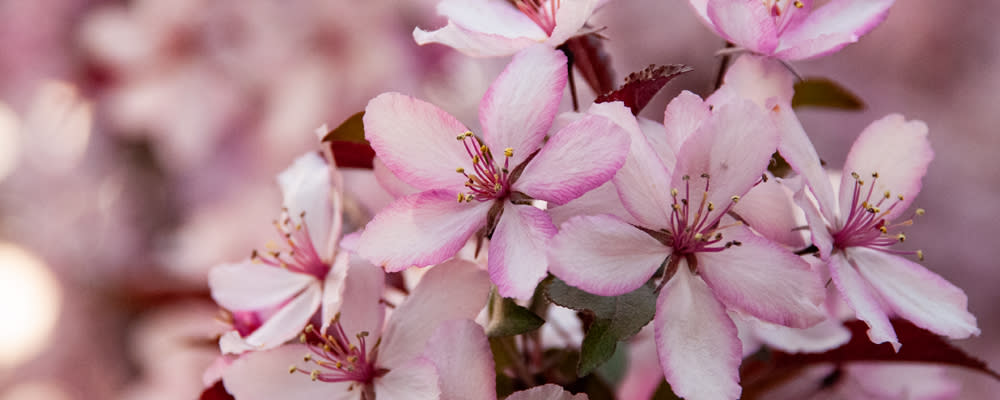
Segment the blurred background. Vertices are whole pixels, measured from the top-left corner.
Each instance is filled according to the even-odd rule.
[[[507,60],[472,60],[440,46],[417,47],[410,36],[414,27],[435,28],[445,23],[434,14],[435,0],[245,0],[0,0],[0,399],[190,399],[202,390],[202,373],[218,352],[212,337],[222,330],[204,278],[214,264],[242,259],[274,235],[270,223],[279,211],[280,197],[273,177],[299,154],[315,149],[314,129],[325,123],[334,125],[358,111],[375,95],[391,89],[429,100],[472,124],[480,96]],[[857,43],[832,56],[793,65],[801,75],[831,77],[860,96],[869,106],[861,113],[801,109],[799,116],[828,166],[839,169],[855,136],[870,122],[892,112],[928,122],[936,155],[916,204],[928,211],[908,232],[908,244],[924,250],[927,266],[965,290],[984,335],[957,344],[1000,369],[1000,273],[996,229],[1000,224],[1000,170],[995,154],[1000,150],[1000,36],[995,25],[1000,2],[978,2],[971,8],[960,2],[909,0],[897,2],[887,21]],[[642,114],[659,121],[666,102],[684,88],[706,96],[719,64],[714,54],[724,43],[698,21],[685,0],[613,0],[592,19],[593,26],[605,26],[606,46],[618,79],[649,64],[684,63],[696,69],[671,83]],[[1000,385],[974,373],[951,371],[965,383],[963,398],[991,398]]]

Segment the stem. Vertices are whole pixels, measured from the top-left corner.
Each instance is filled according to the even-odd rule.
[[[721,87],[723,79],[728,68],[731,57],[730,53],[725,53],[721,58],[718,70],[713,87],[713,91],[717,90]],[[734,47],[733,43],[727,41],[724,49],[729,49]]]
[[[567,61],[568,83],[571,94],[574,112],[579,112],[579,104],[576,91],[575,79],[573,71],[574,61],[574,55],[567,44],[564,44],[558,47],[567,57]]]
[[[536,385],[533,377],[524,362],[523,358],[516,348],[516,344],[514,340],[500,340],[500,342],[503,347],[504,352],[508,354],[511,358],[515,373],[528,387],[532,387]]]

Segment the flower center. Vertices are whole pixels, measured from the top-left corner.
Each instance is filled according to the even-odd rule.
[[[805,11],[805,3],[801,0],[761,0],[774,21],[776,27],[779,34],[785,30],[788,26],[790,21],[793,20],[792,16]]]
[[[866,247],[880,250],[896,254],[915,254],[919,259],[923,259],[923,251],[902,251],[888,249],[893,244],[905,241],[906,237],[898,228],[913,225],[913,216],[924,215],[924,210],[918,208],[911,217],[901,223],[892,223],[884,218],[897,207],[904,198],[902,194],[893,197],[890,191],[886,191],[880,195],[874,195],[874,188],[879,177],[877,172],[872,174],[872,180],[865,189],[866,182],[860,179],[860,175],[853,171],[851,174],[855,181],[850,211],[840,229],[833,236],[835,248],[842,249],[849,247]],[[878,198],[873,200],[873,195]]]
[[[723,230],[740,223],[719,226],[720,220],[739,199],[739,196],[732,196],[729,202],[720,209],[708,198],[711,178],[706,172],[700,176],[706,181],[701,196],[696,205],[692,200],[691,183],[690,177],[686,175],[682,178],[685,183],[683,193],[677,188],[671,189],[670,193],[673,200],[671,207],[669,227],[658,231],[644,230],[672,249],[672,263],[684,257],[699,252],[718,252],[734,246],[738,246],[743,243],[735,240],[723,242]]]
[[[303,361],[309,363],[314,367],[310,370],[293,365],[289,369],[289,373],[301,373],[309,376],[312,381],[331,382],[354,382],[364,385],[371,384],[374,379],[385,374],[387,370],[376,368],[375,363],[379,342],[376,343],[370,353],[366,353],[366,340],[369,332],[361,332],[355,335],[356,343],[351,340],[339,322],[339,313],[327,329],[326,334],[322,334],[310,324],[305,328],[300,336],[300,342],[308,346],[310,352],[303,357]]]
[[[252,261],[286,269],[294,272],[312,275],[320,280],[324,280],[330,268],[330,264],[323,260],[315,248],[305,221],[305,211],[300,214],[298,223],[294,222],[288,214],[288,209],[284,209],[279,220],[274,221],[274,225],[279,234],[284,240],[289,249],[284,252],[273,250],[262,253],[254,250],[251,256]]]
[[[560,0],[512,0],[513,4],[527,16],[532,20],[549,35],[551,35],[556,25],[555,17],[556,13],[560,6]]]
[[[470,131],[458,136],[457,139],[463,143],[468,154],[472,160],[473,171],[467,171],[462,167],[457,168],[456,172],[462,174],[466,179],[465,185],[469,192],[459,194],[457,201],[462,202],[471,202],[472,200],[485,201],[506,197],[510,192],[510,159],[513,155],[513,148],[504,149],[504,162],[502,167],[498,165],[490,149],[479,141]]]

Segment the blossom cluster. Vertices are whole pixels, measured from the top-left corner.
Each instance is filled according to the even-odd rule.
[[[896,319],[954,340],[980,334],[963,291],[920,264],[924,253],[907,247],[905,230],[925,212],[912,206],[933,156],[926,124],[894,113],[873,122],[859,134],[840,171],[826,170],[793,107],[798,77],[788,62],[832,54],[867,33],[887,16],[892,0],[689,0],[696,15],[730,44],[719,54],[732,62],[715,91],[705,98],[685,90],[666,105],[661,122],[637,116],[638,101],[628,96],[599,96],[593,104],[569,110],[567,92],[577,101],[573,70],[583,62],[571,42],[601,37],[601,29],[587,23],[595,11],[614,3],[596,0],[442,0],[437,9],[449,22],[437,30],[414,29],[413,36],[418,44],[438,43],[475,57],[513,57],[482,97],[473,128],[431,103],[394,91],[370,99],[361,118],[365,143],[376,155],[364,178],[379,182],[379,188],[352,189],[329,139],[319,152],[305,154],[277,178],[285,200],[274,224],[278,242],[238,263],[216,266],[209,276],[213,299],[225,310],[230,330],[219,338],[222,355],[205,376],[237,399],[497,399],[587,399],[547,362],[550,349],[574,348],[580,360],[594,348],[590,333],[604,328],[614,344],[632,336],[633,349],[652,347],[633,356],[617,391],[620,398],[649,398],[663,377],[674,394],[685,399],[740,399],[742,363],[762,350],[821,353],[857,339],[842,322],[856,319],[866,326],[867,342],[905,348]],[[873,384],[862,389],[882,395],[955,396],[955,387],[934,372],[927,372],[917,394],[916,382]],[[897,365],[837,367],[837,375],[892,376]],[[540,330],[516,316],[519,312],[546,321]],[[851,392],[842,385],[823,385],[819,389]],[[790,173],[774,169],[777,159],[788,165]],[[645,84],[641,75],[623,86]]]

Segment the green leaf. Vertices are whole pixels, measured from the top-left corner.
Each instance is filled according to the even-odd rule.
[[[554,279],[547,284],[546,295],[549,300],[558,305],[580,311],[588,311],[594,313],[594,320],[587,332],[581,345],[581,354],[577,372],[579,377],[585,376],[604,363],[614,354],[618,343],[634,335],[653,319],[655,312],[656,294],[652,285],[646,284],[632,292],[617,296],[608,297],[591,294],[571,286],[558,279]]]
[[[864,103],[858,96],[839,84],[827,78],[808,78],[796,83],[794,87],[795,92],[792,101],[792,108],[809,107],[819,107],[853,111],[862,110],[866,107]]]
[[[545,320],[534,313],[530,310],[517,304],[511,299],[500,296],[495,289],[491,292],[490,302],[488,308],[489,322],[486,328],[486,333],[488,337],[497,337],[517,335],[535,330],[544,324]]]

